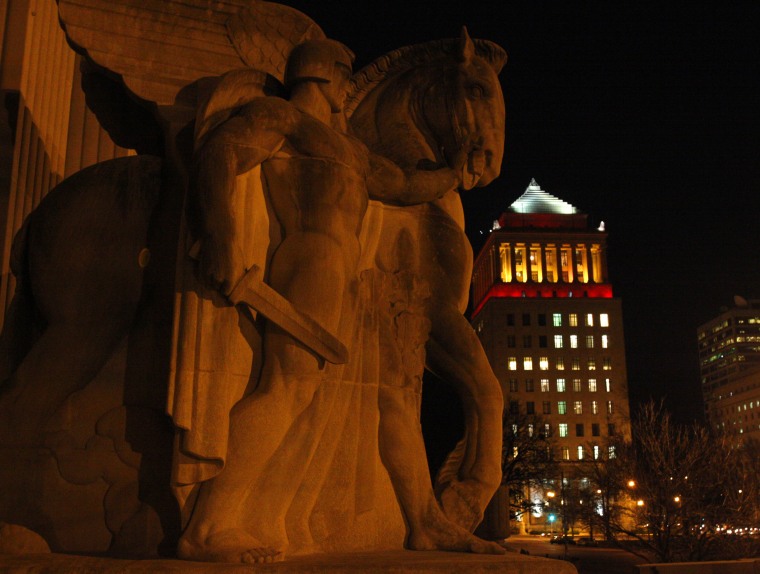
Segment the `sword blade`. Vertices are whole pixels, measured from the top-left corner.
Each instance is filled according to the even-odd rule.
[[[227,297],[234,304],[244,304],[260,313],[325,360],[334,364],[344,364],[348,362],[348,351],[344,344],[320,325],[317,321],[296,308],[293,304],[263,281],[261,269],[255,264],[244,276]]]

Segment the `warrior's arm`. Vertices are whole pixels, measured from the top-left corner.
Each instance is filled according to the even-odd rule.
[[[234,202],[235,178],[251,170],[272,156],[284,144],[287,125],[278,125],[270,118],[264,122],[257,121],[256,113],[246,113],[244,109],[239,115],[235,115],[211,133],[195,154],[190,189],[191,216],[201,243],[201,250],[199,263],[201,276],[211,286],[218,288],[225,293],[231,290],[245,271],[241,249],[235,236],[234,213]]]
[[[435,167],[431,169],[423,169],[417,168],[403,169],[388,159],[378,155],[370,153],[370,176],[368,180],[369,194],[371,198],[387,203],[406,205],[418,204],[435,200],[462,184],[463,171],[468,159],[468,155],[472,150],[471,145],[465,145],[459,151],[450,166]]]

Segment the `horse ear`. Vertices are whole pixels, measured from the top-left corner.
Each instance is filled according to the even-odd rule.
[[[468,33],[466,26],[463,25],[459,41],[458,58],[460,62],[468,62],[474,57],[476,52],[474,43]]]

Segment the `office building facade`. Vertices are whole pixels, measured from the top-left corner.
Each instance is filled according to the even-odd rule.
[[[589,228],[588,216],[573,206],[547,193],[533,179],[524,193],[499,218],[475,261],[472,291],[472,322],[502,387],[507,411],[506,421],[519,415],[537,421],[528,431],[548,434],[552,440],[554,458],[568,467],[592,460],[605,460],[615,455],[613,439],[629,437],[629,409],[621,300],[615,297],[607,273],[607,235],[603,223],[597,228]]]
[[[735,307],[722,311],[718,316],[698,327],[697,338],[701,385],[706,415],[711,425],[719,430],[744,435],[760,437],[760,300],[747,300],[738,296],[734,299]]]

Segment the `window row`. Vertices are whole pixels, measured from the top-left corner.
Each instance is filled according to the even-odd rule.
[[[584,415],[584,401],[578,400],[573,401],[556,401],[556,414],[561,415],[567,415],[569,407],[574,415]],[[586,414],[598,415],[603,408],[608,416],[614,414],[614,405],[612,400],[602,401],[591,400],[593,401],[586,401]],[[541,405],[542,409],[542,414],[547,415],[553,414],[552,409],[553,401],[542,401]],[[536,414],[536,402],[532,401],[525,401],[525,413],[529,415]],[[520,413],[519,401],[509,401],[509,406],[510,414],[517,415]]]
[[[585,335],[579,338],[578,334],[572,334],[567,337],[567,347],[575,349],[579,347],[582,341],[584,348],[592,349],[598,346],[604,349],[609,348],[609,337],[605,334],[601,335],[598,339],[591,335]],[[523,348],[532,348],[535,342],[539,348],[549,348],[549,338],[545,335],[540,335],[535,338],[531,335],[523,335],[521,342]],[[566,348],[566,340],[564,335],[558,334],[553,336],[553,348],[558,349]],[[518,339],[515,335],[507,335],[506,342],[508,348],[516,348]]]
[[[578,460],[584,460],[587,456],[591,457],[595,460],[599,460],[602,456],[602,447],[598,445],[592,445],[589,447],[582,445],[578,445],[575,450],[575,455]],[[567,461],[571,460],[571,448],[562,446],[561,449],[561,459]],[[615,445],[607,446],[607,458],[612,459],[616,458]]]
[[[534,357],[530,356],[523,356],[519,362],[517,356],[509,356],[507,359],[507,366],[509,371],[517,371],[521,361],[523,371],[530,371],[534,370]],[[539,356],[537,363],[538,370],[545,371],[550,370],[550,358],[547,356]],[[597,357],[587,357],[585,360],[585,368],[590,371],[597,370]],[[565,370],[566,366],[565,357],[556,357],[554,360],[554,369],[560,371]],[[580,357],[572,357],[569,364],[570,370],[581,370],[581,366],[582,362]],[[601,369],[607,371],[612,370],[612,361],[611,357],[602,357],[601,362]]]
[[[502,242],[499,246],[500,278],[505,283],[517,282],[524,283],[528,281],[556,283],[560,280],[566,283],[578,282],[583,283],[601,283],[603,279],[602,260],[603,262],[602,245],[593,243],[589,246],[584,243],[575,244],[565,243],[550,243]]]
[[[537,326],[547,326],[548,317],[551,316],[551,326],[556,327],[568,326],[572,327],[576,327],[580,324],[587,327],[594,327],[596,323],[600,327],[606,328],[609,327],[609,313],[600,313],[598,316],[593,313],[586,313],[582,314],[574,313],[553,313],[550,315],[543,313],[535,314]],[[521,326],[531,326],[533,318],[532,313],[521,313]],[[508,313],[506,316],[507,326],[516,326],[516,313]]]
[[[549,423],[544,423],[541,425],[530,423],[525,430],[529,437],[533,437],[537,431],[542,438],[553,436],[553,426]],[[567,438],[569,435],[569,425],[566,423],[561,423],[557,425],[557,433],[560,438]],[[591,423],[591,437],[597,437],[601,436],[601,427],[600,423]],[[582,422],[575,425],[575,437],[584,437],[586,428]],[[614,423],[607,423],[607,435],[611,437],[615,436],[616,432],[616,427]],[[517,436],[520,431],[518,425],[512,424],[512,435]]]
[[[602,389],[606,392],[611,392],[612,383],[610,378],[606,378],[600,383],[596,378],[589,378],[585,382],[579,378],[575,378],[570,381],[573,392],[582,392],[586,390],[589,392],[596,392]],[[564,378],[557,378],[554,383],[554,387],[557,392],[566,392],[568,388],[568,381]],[[538,387],[541,392],[551,392],[551,383],[549,378],[543,378],[538,380]],[[524,381],[525,392],[534,392],[536,387],[534,379],[528,379]],[[509,389],[510,393],[520,392],[518,380],[513,378],[509,380]]]

